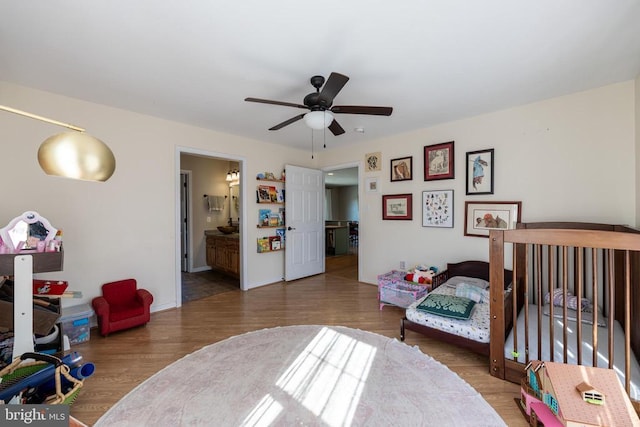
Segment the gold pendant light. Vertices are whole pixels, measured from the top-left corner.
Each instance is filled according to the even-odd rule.
[[[38,161],[45,174],[81,180],[98,181],[103,182],[109,179],[115,171],[116,162],[112,151],[105,143],[94,137],[85,133],[82,128],[12,108],[0,105],[0,110],[6,111],[43,121],[74,130],[76,132],[64,132],[47,138],[41,145],[38,151]]]

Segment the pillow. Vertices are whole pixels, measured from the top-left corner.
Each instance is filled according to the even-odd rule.
[[[489,291],[470,284],[464,283],[465,282],[459,283],[456,287],[455,295],[458,297],[462,297],[470,299],[478,303],[489,303]]]
[[[571,309],[576,310],[578,309],[578,305],[580,302],[580,310],[583,311],[589,310],[591,307],[591,302],[586,298],[581,298],[579,303],[577,296],[574,296],[571,292],[567,291],[567,308]],[[560,287],[553,290],[553,302],[554,306],[561,307],[564,305],[563,300],[563,291]],[[546,293],[544,298],[546,304],[550,303],[550,294]]]
[[[489,289],[489,282],[485,280],[478,278],[462,276],[455,276],[450,278],[445,282],[448,287],[456,287],[460,283],[464,283],[484,289]]]
[[[593,325],[593,313],[590,311],[581,311],[581,321],[586,324]],[[597,325],[600,327],[607,327],[607,320],[598,307],[598,318]],[[569,308],[567,310],[567,319],[572,321],[577,322],[577,311]],[[563,310],[561,307],[554,309],[553,316],[554,318],[563,319]],[[549,304],[545,304],[543,307],[543,314],[549,317],[550,311]]]
[[[417,307],[417,309],[431,314],[458,319],[469,319],[472,311],[476,303],[472,300],[467,298],[459,297],[452,295],[430,293]]]

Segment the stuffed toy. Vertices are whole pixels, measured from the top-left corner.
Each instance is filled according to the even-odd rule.
[[[416,283],[423,284],[432,284],[432,277],[436,274],[436,270],[432,267],[428,268],[430,269],[424,270],[417,268],[413,271],[405,275],[405,280]]]

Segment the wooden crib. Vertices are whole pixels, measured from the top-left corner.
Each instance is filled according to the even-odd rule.
[[[637,411],[640,406],[640,369],[637,358],[640,350],[640,231],[625,226],[581,223],[522,223],[514,230],[492,230],[489,237],[490,249],[491,314],[490,339],[490,371],[493,376],[519,383],[524,374],[524,367],[530,360],[535,359],[615,369]],[[507,306],[504,301],[505,287],[503,270],[513,265],[512,303]],[[583,301],[592,305],[591,312],[571,309],[566,302]],[[549,293],[549,303],[544,302]]]

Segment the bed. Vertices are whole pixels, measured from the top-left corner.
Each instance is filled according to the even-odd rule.
[[[490,259],[490,344],[489,355],[490,371],[493,376],[518,383],[524,375],[524,368],[530,360],[543,360],[614,369],[637,410],[640,408],[640,369],[636,355],[640,354],[640,313],[640,290],[637,285],[640,274],[640,231],[625,226],[577,223],[530,223],[517,225],[516,230],[491,230],[489,237]],[[512,266],[514,280],[506,293],[502,271],[507,266]]]
[[[401,320],[400,339],[404,341],[406,334],[406,330],[414,331],[431,338],[442,340],[484,355],[489,355],[490,348],[489,344],[490,338],[489,303],[480,303],[476,304],[469,320],[452,319],[436,315],[427,314],[418,309],[418,305],[427,297],[417,300],[407,308],[404,316]],[[464,282],[464,279],[455,281],[458,278],[474,278],[489,282],[490,266],[488,262],[480,261],[466,261],[458,263],[449,263],[445,270],[433,277],[432,282],[432,293],[454,294],[456,289],[447,285],[454,283]],[[511,283],[512,274],[510,270],[504,270],[503,283]],[[509,307],[511,299],[507,298],[503,307]]]

